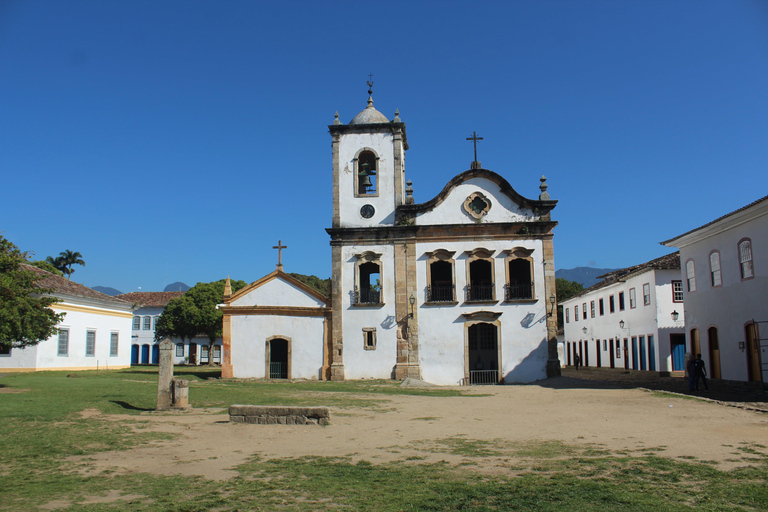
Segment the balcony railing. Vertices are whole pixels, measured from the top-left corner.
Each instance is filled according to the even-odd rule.
[[[494,300],[494,283],[489,284],[474,284],[467,285],[466,300],[469,301],[490,301]]]
[[[533,282],[529,283],[524,283],[514,282],[506,284],[505,296],[505,300],[514,300],[533,299]]]
[[[381,304],[381,290],[372,288],[359,288],[355,287],[354,292],[354,304]]]
[[[436,285],[436,286],[427,286],[427,302],[455,302],[455,285]]]

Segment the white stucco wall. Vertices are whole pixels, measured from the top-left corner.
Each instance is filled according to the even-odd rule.
[[[397,330],[395,312],[395,288],[394,247],[390,245],[366,245],[364,246],[347,246],[342,248],[342,282],[343,334],[343,358],[346,378],[351,379],[373,378],[390,379],[396,360]],[[356,255],[368,251],[382,254],[381,259],[382,265],[380,277],[383,306],[370,307],[352,305],[352,293],[355,287]],[[377,345],[375,350],[365,350],[364,345],[363,328],[376,328]]]
[[[694,260],[696,275],[696,292],[688,292],[684,283],[686,309],[685,322],[690,344],[690,331],[698,328],[703,357],[708,369],[712,367],[709,351],[708,328],[717,327],[720,349],[720,362],[723,379],[748,380],[747,354],[739,348],[739,342],[746,342],[745,325],[752,321],[768,321],[768,214],[766,205],[758,205],[756,216],[747,215],[740,220],[738,215],[728,217],[716,225],[702,229],[690,236],[688,241],[680,246],[682,271],[680,278],[685,283],[685,265],[688,260]],[[753,259],[754,279],[741,280],[738,243],[745,238],[751,238]],[[709,254],[714,250],[720,251],[722,286],[713,287],[710,278]],[[768,350],[762,349],[762,361],[768,360]],[[762,324],[763,330],[768,331],[768,324]],[[763,375],[763,380],[768,382],[768,375]],[[763,332],[762,337],[768,337],[768,332]]]
[[[276,277],[235,300],[231,305],[236,306],[282,306],[305,307],[324,307],[325,303],[309,294],[305,291],[284,280],[279,277]]]
[[[64,302],[54,305],[51,309],[58,313],[65,312],[66,316],[57,327],[69,330],[69,341],[67,356],[58,356],[58,333],[34,347],[24,349],[12,349],[10,356],[0,357],[0,368],[18,371],[47,370],[71,370],[105,368],[124,368],[130,366],[131,321],[133,314],[126,308],[120,309],[75,298],[66,298]],[[86,331],[96,331],[94,356],[86,356]],[[110,356],[110,341],[112,332],[118,333],[118,356]]]
[[[649,336],[653,336],[655,371],[672,371],[671,350],[669,335],[673,333],[684,333],[684,303],[673,303],[671,280],[679,280],[679,270],[650,270],[616,283],[563,302],[564,308],[569,308],[568,319],[564,326],[564,339],[566,343],[586,343],[588,350],[582,350],[582,365],[598,366],[598,352],[600,353],[600,367],[610,367],[611,345],[606,346],[603,340],[614,340],[613,350],[615,355],[615,338],[621,339],[621,351],[615,362],[616,367],[624,367],[623,339],[628,338],[629,360],[629,368],[633,367],[632,337],[644,337],[646,349],[646,362],[650,355],[647,349]],[[651,301],[650,305],[644,305],[643,286],[646,282],[650,285]],[[636,306],[632,308],[630,302],[630,291],[633,287],[636,293]],[[625,303],[624,311],[620,309],[619,293],[624,291]],[[614,313],[610,312],[610,295],[614,295],[615,307]],[[679,314],[678,322],[673,322],[671,314],[675,309]],[[599,301],[602,297],[604,304],[604,314],[600,316]],[[579,305],[579,319],[574,318],[574,305]],[[591,317],[591,301],[595,301],[595,318]],[[587,320],[583,319],[584,304],[586,304]],[[618,323],[623,320],[625,324],[623,330]],[[600,340],[599,351],[595,340]],[[640,357],[640,350],[638,346],[638,361]],[[588,352],[588,362],[584,356]],[[585,326],[588,333],[582,332]],[[636,368],[641,367],[639,360]],[[651,364],[647,363],[646,370]]]
[[[417,215],[415,223],[419,225],[468,224],[474,224],[479,222],[467,213],[462,205],[473,192],[481,192],[492,202],[491,207],[487,214],[482,219],[482,223],[507,222],[520,222],[534,219],[532,211],[518,206],[507,195],[502,193],[500,187],[495,183],[484,178],[472,178],[453,189],[448,195],[443,202],[430,211]]]
[[[419,351],[422,377],[425,381],[442,385],[457,385],[465,375],[465,318],[462,314],[480,311],[500,312],[501,342],[501,360],[499,368],[505,382],[529,382],[546,377],[547,346],[546,309],[548,303],[545,299],[542,242],[538,240],[515,240],[511,241],[476,241],[425,243],[416,245],[417,257],[417,273],[419,296],[417,301],[419,325]],[[538,300],[533,303],[504,303],[504,286],[506,282],[505,263],[506,256],[502,251],[514,247],[522,247],[532,250],[533,266],[534,293]],[[438,249],[455,251],[454,276],[458,305],[445,305],[425,304],[427,284],[427,253]],[[497,302],[493,304],[473,304],[464,302],[467,283],[466,252],[480,247],[493,251],[495,288]]]
[[[342,135],[339,150],[339,185],[340,189],[339,208],[341,227],[372,227],[380,225],[394,225],[395,195],[393,140],[395,136],[391,133],[376,133],[354,134]],[[355,197],[355,180],[353,160],[358,152],[364,148],[369,148],[379,157],[376,177],[378,196]],[[375,214],[369,219],[363,218],[360,214],[360,208],[366,204],[371,204],[375,209]]]
[[[324,317],[301,317],[270,315],[233,315],[231,319],[232,339],[231,353],[235,378],[266,378],[266,339],[276,336],[290,341],[291,353],[291,379],[319,379],[323,361]]]

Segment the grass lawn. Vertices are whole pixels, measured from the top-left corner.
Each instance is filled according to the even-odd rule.
[[[346,459],[310,458],[261,461],[257,457],[238,467],[239,477],[222,482],[190,477],[144,474],[84,476],[70,470],[67,457],[104,451],[126,449],[169,436],[131,428],[142,421],[140,413],[154,408],[157,390],[156,368],[142,368],[107,372],[49,372],[8,375],[0,378],[0,387],[25,392],[0,394],[0,510],[124,510],[137,511],[348,510],[352,511],[461,510],[675,511],[690,510],[723,511],[768,510],[768,461],[749,447],[743,448],[744,456],[760,459],[751,467],[725,472],[697,460],[676,461],[651,453],[641,458],[554,443],[531,443],[520,447],[462,438],[436,440],[433,449],[457,454],[468,460],[509,452],[527,462],[501,476],[484,474],[469,467],[420,463],[417,457],[388,464],[352,463]],[[221,381],[217,369],[176,367],[175,375],[188,378],[195,407],[226,407],[235,403],[323,405],[352,409],[386,409],[388,394],[411,394],[452,397],[461,391],[430,388],[403,389],[391,382],[302,382],[288,383]],[[83,419],[80,412],[94,408],[109,414],[123,414],[126,421],[118,422],[95,418]],[[124,499],[99,502],[94,497],[124,495]]]

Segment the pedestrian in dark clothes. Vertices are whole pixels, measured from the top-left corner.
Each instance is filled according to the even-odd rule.
[[[578,368],[580,365],[580,357],[577,353],[574,358],[574,365],[576,370],[578,370]]]
[[[697,392],[699,389],[699,379],[703,380],[704,389],[708,391],[708,386],[706,378],[706,370],[704,361],[701,358],[701,354],[697,354],[696,358],[693,362],[694,378],[694,387]]]

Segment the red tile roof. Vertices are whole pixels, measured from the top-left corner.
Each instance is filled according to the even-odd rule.
[[[53,289],[53,294],[67,296],[99,300],[106,303],[123,306],[130,305],[130,303],[124,300],[104,294],[63,277],[55,275],[37,267],[26,264],[21,264],[22,268],[26,270],[31,271],[42,277],[34,284],[39,288]]]
[[[186,292],[178,291],[172,291],[168,292],[134,292],[123,294],[116,296],[120,299],[146,307],[165,307],[171,299],[177,298],[183,295]]]

